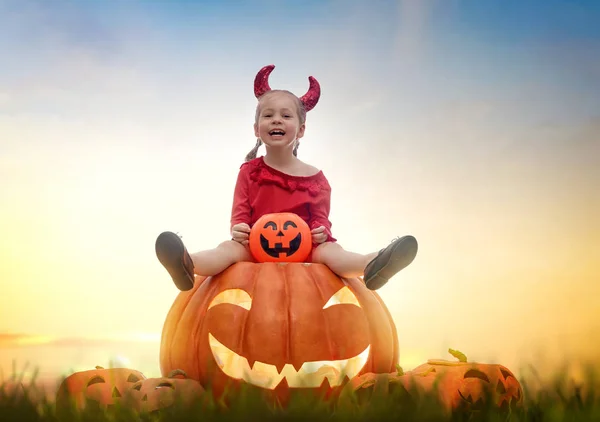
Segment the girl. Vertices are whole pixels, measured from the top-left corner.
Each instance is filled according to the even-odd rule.
[[[316,105],[320,96],[320,86],[313,77],[309,77],[310,87],[306,95],[300,98],[286,90],[271,90],[267,78],[274,68],[271,64],[260,70],[255,79],[255,94],[258,99],[254,128],[257,143],[246,157],[246,162],[241,165],[235,188],[230,227],[232,239],[224,242],[212,249],[189,254],[179,236],[171,232],[164,232],[158,236],[155,247],[157,256],[172,278],[176,286],[182,291],[192,289],[195,275],[210,276],[218,274],[236,262],[253,260],[248,247],[250,228],[258,218],[267,213],[290,212],[298,214],[311,228],[313,246],[310,261],[324,264],[341,277],[363,277],[367,287],[372,290],[379,289],[394,275],[412,262],[416,255],[418,247],[416,239],[411,235],[398,238],[385,248],[365,255],[344,250],[332,235],[329,218],[331,189],[323,172],[297,158],[299,140],[304,136],[306,113]],[[257,150],[264,143],[267,155],[256,158]]]

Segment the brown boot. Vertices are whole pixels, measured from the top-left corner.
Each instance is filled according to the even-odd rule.
[[[377,290],[387,283],[389,279],[412,262],[416,256],[418,248],[418,244],[414,236],[407,235],[396,239],[385,248],[379,251],[379,254],[365,267],[364,274],[364,281],[367,287],[371,290]]]
[[[194,266],[191,257],[187,251],[181,239],[177,234],[170,232],[163,232],[158,237],[155,244],[157,258],[166,269],[173,280],[178,289],[185,291],[192,289],[194,285]]]

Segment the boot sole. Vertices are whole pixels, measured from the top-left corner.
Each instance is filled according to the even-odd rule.
[[[390,258],[381,269],[372,276],[369,280],[365,280],[365,283],[368,289],[373,290],[377,290],[387,283],[391,277],[412,263],[416,256],[418,251],[418,244],[415,237],[408,235],[399,240],[390,253]]]
[[[185,252],[185,248],[179,236],[171,232],[163,232],[158,237],[155,244],[155,250],[158,259],[168,272],[177,288],[182,291],[186,291],[192,289],[194,285],[194,278],[187,272],[183,263],[183,256]]]

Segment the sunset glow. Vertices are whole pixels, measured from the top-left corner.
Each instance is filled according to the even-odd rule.
[[[600,58],[599,5],[594,2],[446,2],[433,0],[388,2],[289,2],[275,9],[270,1],[253,2],[252,7],[224,2],[66,2],[23,2],[11,0],[0,3],[0,50],[3,56],[0,78],[0,248],[0,367],[5,374],[28,363],[47,378],[112,363],[130,365],[148,376],[157,375],[161,330],[178,291],[155,256],[154,241],[165,230],[179,232],[190,251],[211,248],[228,238],[234,184],[244,156],[255,144],[253,78],[262,65],[276,64],[270,84],[303,95],[312,74],[322,86],[321,102],[309,113],[298,157],[323,170],[332,187],[332,232],[345,249],[366,253],[381,249],[395,237],[412,233],[420,243],[416,261],[379,290],[397,325],[401,364],[406,370],[432,359],[450,359],[448,347],[460,350],[472,360],[502,363],[516,370],[532,361],[551,366],[560,361],[597,358],[600,347],[600,122]]]

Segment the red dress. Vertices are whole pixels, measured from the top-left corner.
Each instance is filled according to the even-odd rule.
[[[246,223],[251,227],[263,214],[288,212],[295,213],[305,221],[311,229],[324,226],[328,242],[337,242],[331,232],[332,224],[329,220],[331,188],[322,171],[312,176],[292,176],[279,171],[267,165],[262,157],[258,157],[241,165],[235,188],[231,218],[231,227],[239,223]],[[313,242],[313,247],[317,244]]]

